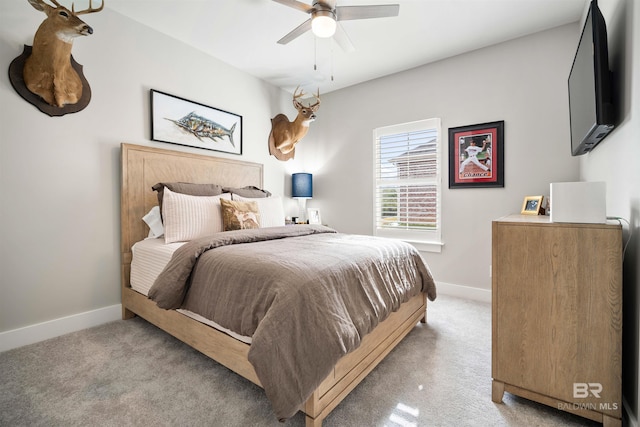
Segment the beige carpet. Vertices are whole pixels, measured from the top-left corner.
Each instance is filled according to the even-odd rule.
[[[304,417],[299,413],[283,425],[276,420],[261,389],[140,319],[119,321],[6,352],[0,354],[0,426],[304,426]],[[429,306],[427,325],[419,324],[395,350],[341,403],[325,421],[324,426],[595,426],[600,424],[507,394],[503,405],[491,402],[491,312],[489,304],[441,296]]]

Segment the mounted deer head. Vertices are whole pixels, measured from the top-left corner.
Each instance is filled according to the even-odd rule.
[[[73,6],[71,10],[62,6],[55,0],[50,0],[56,7],[49,6],[42,0],[27,0],[34,8],[45,13],[47,17],[39,27],[34,37],[33,47],[31,55],[26,59],[23,70],[24,82],[29,91],[41,97],[47,104],[58,107],[77,103],[82,96],[83,88],[82,80],[71,64],[71,52],[74,38],[80,36],[86,36],[93,33],[93,29],[77,16],[101,11],[104,6],[104,0],[99,8],[94,9],[90,0],[88,9],[76,12]]]
[[[272,119],[272,129],[269,136],[269,153],[280,160],[288,160],[294,157],[295,151],[295,146],[308,132],[310,123],[316,119],[315,113],[319,110],[320,100],[319,90],[315,96],[316,103],[306,106],[298,100],[304,96],[302,89],[298,94],[298,88],[294,91],[293,100],[293,104],[298,112],[297,116],[293,122],[290,122],[284,114],[279,114]]]

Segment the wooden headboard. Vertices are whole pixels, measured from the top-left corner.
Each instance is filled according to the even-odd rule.
[[[122,285],[129,286],[129,278],[131,259],[131,248],[133,244],[147,237],[149,231],[142,218],[152,207],[158,204],[157,195],[151,187],[159,182],[177,182],[210,183],[231,187],[255,186],[259,188],[263,188],[263,165],[256,163],[142,146],[123,143],[121,147],[121,220]]]

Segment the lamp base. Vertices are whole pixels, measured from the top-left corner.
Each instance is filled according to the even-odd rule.
[[[308,221],[307,216],[306,205],[307,199],[305,198],[298,198],[298,211],[299,215],[298,217],[298,221],[302,223],[307,223]]]

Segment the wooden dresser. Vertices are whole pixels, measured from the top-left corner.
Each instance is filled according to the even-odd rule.
[[[553,223],[545,216],[511,215],[492,222],[492,401],[501,403],[504,391],[600,422],[607,426],[621,426],[622,281],[622,230],[620,225],[599,224]]]

